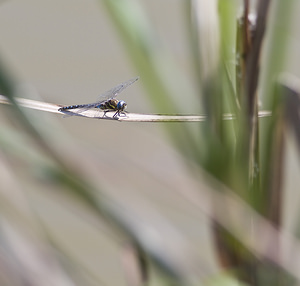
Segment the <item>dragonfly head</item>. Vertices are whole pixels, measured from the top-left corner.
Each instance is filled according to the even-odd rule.
[[[121,100],[117,103],[117,110],[122,111],[124,111],[126,108],[127,107],[127,103],[125,101]]]

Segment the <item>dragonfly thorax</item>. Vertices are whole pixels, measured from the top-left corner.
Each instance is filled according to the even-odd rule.
[[[122,100],[112,99],[110,99],[102,103],[95,107],[98,108],[99,108],[103,110],[109,110],[124,111],[127,106],[126,102]]]
[[[99,108],[105,111],[105,113],[106,115],[106,112],[112,110],[116,111],[116,112],[113,117],[117,116],[115,115],[120,115],[120,113],[124,112],[127,106],[126,102],[122,100],[112,99],[110,99],[100,104],[98,107]]]
[[[121,100],[120,100],[117,105],[117,110],[122,111],[124,111],[126,109],[127,105],[127,103],[125,101]]]

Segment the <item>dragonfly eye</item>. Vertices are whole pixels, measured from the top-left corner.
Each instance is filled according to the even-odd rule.
[[[127,105],[125,101],[121,100],[120,100],[117,105],[117,110],[118,110],[122,111],[126,109]]]

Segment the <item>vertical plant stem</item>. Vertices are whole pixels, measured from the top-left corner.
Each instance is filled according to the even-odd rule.
[[[270,42],[272,46],[265,58],[266,66],[263,80],[260,85],[263,97],[265,107],[271,109],[273,114],[271,118],[265,122],[263,132],[260,133],[263,140],[261,140],[261,156],[262,160],[261,164],[261,168],[264,175],[261,178],[261,190],[263,190],[260,200],[262,205],[265,205],[264,215],[268,218],[278,227],[280,227],[281,221],[281,202],[282,193],[278,172],[275,172],[274,165],[280,161],[278,157],[282,150],[274,148],[276,144],[278,148],[284,149],[281,143],[277,143],[278,137],[278,125],[283,124],[279,110],[289,103],[286,97],[290,94],[278,87],[278,84],[275,80],[279,78],[283,68],[285,58],[287,54],[287,42],[290,29],[291,20],[291,16],[293,12],[294,4],[298,1],[290,0],[288,1],[274,3],[274,14],[270,31]],[[290,105],[288,112],[286,113],[289,119],[293,110]],[[273,158],[277,158],[276,162]],[[276,199],[278,202],[274,203]]]
[[[266,22],[269,9],[270,0],[259,1],[257,12],[257,19],[255,32],[253,41],[253,45],[247,56],[246,66],[245,85],[246,104],[248,112],[249,141],[249,176],[250,190],[253,194],[254,206],[258,200],[256,200],[257,192],[260,192],[259,152],[258,135],[258,103],[257,94],[258,78],[260,70],[260,58],[262,47],[262,43],[264,38],[266,26]]]

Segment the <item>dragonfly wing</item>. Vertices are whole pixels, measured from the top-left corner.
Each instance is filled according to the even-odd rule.
[[[129,86],[135,82],[140,78],[138,77],[131,79],[118,85],[111,89],[105,92],[99,96],[99,102],[97,103],[100,103],[106,100],[115,98],[116,96]]]

